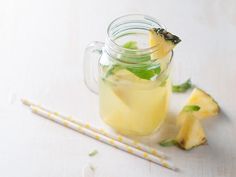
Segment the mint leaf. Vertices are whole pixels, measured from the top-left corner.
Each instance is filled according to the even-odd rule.
[[[138,77],[142,79],[150,80],[153,77],[159,74],[160,74],[161,70],[161,69],[159,64],[152,64],[154,65],[149,66],[151,65],[148,65],[140,67],[134,68],[136,67],[129,68],[128,66],[127,70],[128,70]]]
[[[122,67],[119,65],[114,65],[109,68],[106,73],[105,77],[107,78],[112,75],[116,73],[118,71],[125,68],[126,69],[138,77],[142,79],[150,80],[153,77],[161,73],[161,69],[159,64],[153,64],[151,65],[146,65],[138,67]]]
[[[152,63],[150,64],[145,64],[137,66],[131,66],[133,67],[122,65],[123,64],[118,65],[118,64],[111,66],[109,68],[106,73],[105,77],[107,78],[108,77],[116,72],[121,69],[126,69],[138,77],[142,79],[150,80],[150,79],[159,74],[160,74],[161,71],[160,64]],[[137,51],[127,51],[121,56],[121,60],[126,62],[129,63],[136,63],[147,62],[151,60],[151,56],[149,55],[138,55]],[[129,49],[138,49],[136,41],[129,41],[123,45],[124,48]]]
[[[90,157],[94,156],[99,152],[96,150],[94,150],[88,154]]]
[[[137,51],[125,51],[127,52],[123,54],[121,58],[122,58],[123,61],[131,63],[143,62],[148,61],[151,59],[150,55],[143,55],[132,57],[132,55],[137,55]],[[126,43],[123,46],[124,48],[129,49],[134,49],[132,50],[138,49],[137,44],[137,42],[135,41],[130,41]]]
[[[174,139],[167,139],[163,140],[160,142],[159,143],[161,146],[166,147],[174,146],[178,144],[178,142]]]
[[[183,83],[179,85],[173,85],[172,88],[172,92],[181,93],[185,92],[192,87],[191,79],[189,79]]]
[[[130,41],[126,43],[123,45],[124,48],[129,49],[138,49],[137,44],[137,42],[135,41]]]
[[[199,111],[200,110],[200,106],[196,105],[186,105],[183,109],[183,111],[188,112],[192,112]]]
[[[152,65],[146,65],[138,67],[127,67],[126,69],[134,74],[138,77],[142,79],[150,80],[152,77],[159,74],[161,70],[159,64],[154,64]],[[134,57],[129,57],[127,56],[134,54],[138,54],[134,51],[127,51],[123,56],[122,60],[128,62],[141,62],[150,61],[151,59],[150,55],[141,55],[137,57],[137,55],[134,59]],[[123,45],[124,48],[131,49],[138,49],[136,41],[129,41]]]

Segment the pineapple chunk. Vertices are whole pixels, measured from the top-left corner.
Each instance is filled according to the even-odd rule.
[[[195,88],[192,92],[188,100],[187,101],[186,106],[189,105],[197,105],[201,108],[199,109],[201,110],[192,112],[193,115],[200,120],[206,119],[210,117],[216,116],[219,112],[219,107],[215,100],[208,94],[202,90],[198,88]],[[177,118],[177,125],[179,125],[180,126],[186,118],[187,116],[188,118],[188,112],[186,112],[182,110],[179,114]]]
[[[189,115],[189,112],[181,111],[178,116],[176,120],[177,127],[178,125],[179,127],[182,126],[183,122],[184,124],[185,119],[187,119]]]
[[[187,150],[205,143],[206,142],[206,138],[204,130],[201,124],[199,119],[194,116],[191,112],[189,112],[185,114],[186,118],[185,118],[178,134],[176,138],[176,142],[177,141],[179,146],[184,149]]]
[[[189,112],[183,109],[182,110],[179,114],[177,118],[177,125],[181,126],[180,127],[180,130],[176,138],[177,141],[180,147],[187,150],[199,145],[203,144],[206,142],[206,138],[204,130],[200,122],[200,120],[201,120],[217,115],[219,112],[219,107],[212,97],[202,90],[197,88],[195,88],[189,98],[185,106],[189,106],[196,105],[200,107],[200,109],[196,111],[189,111]]]
[[[201,109],[198,111],[193,113],[195,117],[199,118],[200,119],[204,119],[215,116],[218,114],[220,109],[216,101],[208,94],[202,90],[198,88],[195,88],[192,92],[192,93],[189,98],[187,102],[187,105],[196,105],[200,106]]]
[[[149,30],[149,43],[150,47],[158,46],[158,50],[151,55],[151,58],[154,59],[158,59],[163,58],[178,44],[181,40],[176,36],[168,32],[164,29],[160,28],[154,28]]]
[[[116,73],[110,76],[109,79],[112,83],[117,83],[111,86],[112,90],[117,97],[124,103],[128,106],[130,106],[132,103],[130,99],[130,89],[137,84],[137,85],[141,87],[142,83],[145,87],[148,84],[150,84],[150,81],[142,79],[136,76],[131,72],[125,69],[119,69],[121,70],[116,71]]]

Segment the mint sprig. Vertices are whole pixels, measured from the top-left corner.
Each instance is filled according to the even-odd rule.
[[[200,110],[200,106],[196,105],[186,105],[183,109],[184,112],[192,112],[199,111]]]
[[[113,74],[119,70],[122,69],[126,69],[138,77],[142,79],[150,80],[151,79],[155,76],[160,74],[161,70],[161,68],[159,64],[155,63],[151,63],[149,64],[145,64],[134,67],[135,66],[123,65],[119,65],[117,64],[110,67],[107,71],[105,76],[106,78]],[[151,60],[151,56],[149,55],[137,55],[137,51],[126,51],[121,57],[122,60],[128,63],[131,63],[147,62]],[[124,48],[129,49],[138,49],[136,41],[129,41],[123,45]],[[136,55],[136,57],[131,56],[133,55]]]
[[[160,146],[167,147],[174,146],[178,144],[178,142],[174,139],[165,139],[160,142],[159,143]]]
[[[96,150],[91,151],[88,155],[91,157],[94,156],[99,152]]]
[[[127,62],[128,63],[133,63],[142,62],[149,61],[151,59],[150,55],[138,55],[137,57],[137,51],[126,51],[121,57],[123,61]],[[137,42],[135,41],[130,41],[126,43],[123,46],[123,48],[134,50],[138,49]],[[131,56],[134,55],[135,55],[135,57]]]
[[[151,66],[149,65],[144,66],[135,68],[136,67],[128,67],[127,70],[131,72],[138,77],[142,79],[144,79],[149,80],[156,75],[158,75],[161,71],[159,63],[158,65],[156,64],[152,64]]]
[[[185,92],[192,87],[191,79],[188,79],[188,80],[181,84],[177,85],[173,85],[172,88],[172,92],[178,93],[182,93]]]
[[[124,48],[129,49],[138,49],[137,44],[137,42],[135,41],[130,41],[126,43],[123,45]]]

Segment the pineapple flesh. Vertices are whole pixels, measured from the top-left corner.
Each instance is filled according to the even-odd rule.
[[[181,41],[179,37],[168,32],[164,29],[160,28],[153,28],[149,30],[149,43],[150,47],[158,46],[158,50],[152,54],[151,58],[154,59],[161,59],[165,57],[177,44]]]
[[[183,122],[179,132],[176,138],[176,142],[177,141],[179,146],[184,149],[187,150],[189,150],[195,147],[205,143],[207,140],[206,141],[206,136],[203,128],[200,122],[200,120],[193,115],[192,112],[189,112],[185,115],[186,117]]]
[[[216,101],[208,94],[202,90],[198,88],[195,88],[192,92],[188,100],[187,101],[186,105],[198,105],[200,108],[200,110],[195,112],[192,112],[193,115],[200,120],[206,119],[217,115],[219,112],[219,107]],[[177,125],[181,125],[188,115],[187,112],[181,111],[177,119]]]

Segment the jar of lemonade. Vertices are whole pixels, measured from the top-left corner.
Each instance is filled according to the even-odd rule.
[[[154,19],[150,17],[142,15],[128,15],[115,19],[109,26],[107,32],[106,43],[94,42],[89,45],[86,50],[84,59],[85,81],[90,90],[99,94],[99,104],[101,117],[107,124],[120,133],[128,135],[147,135],[157,130],[163,122],[167,114],[170,94],[171,92],[170,75],[170,67],[173,55],[173,47],[180,41],[178,37],[169,33]],[[99,75],[98,80],[94,75],[95,70],[98,70],[97,74]],[[98,63],[91,61],[97,59]]]

